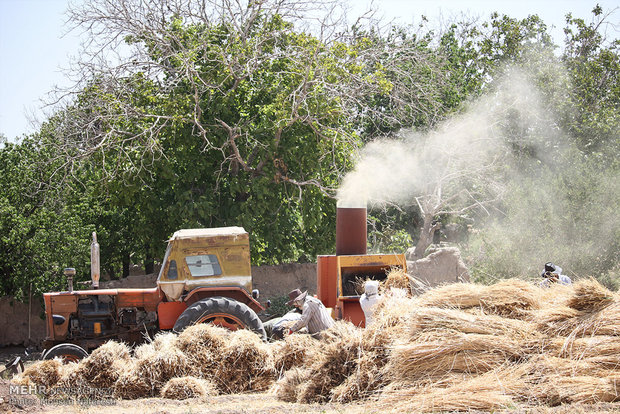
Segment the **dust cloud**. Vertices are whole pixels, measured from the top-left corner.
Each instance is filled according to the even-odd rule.
[[[417,205],[426,213],[435,215],[448,214],[466,218],[474,225],[464,252],[476,267],[477,276],[489,279],[505,277],[536,277],[545,261],[558,262],[572,277],[599,276],[598,269],[614,279],[617,275],[620,229],[617,213],[620,197],[617,171],[598,167],[591,157],[578,150],[573,139],[558,126],[557,116],[570,116],[570,107],[563,114],[558,112],[567,81],[561,69],[551,68],[556,74],[545,78],[554,85],[545,85],[545,96],[536,85],[541,76],[532,78],[520,70],[509,68],[504,71],[505,77],[482,97],[469,103],[463,111],[447,120],[429,133],[402,132],[398,137],[372,142],[361,150],[354,169],[344,177],[337,195],[340,207],[368,205],[371,209],[389,204],[404,206]]]

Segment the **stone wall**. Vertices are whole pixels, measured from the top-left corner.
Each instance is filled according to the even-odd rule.
[[[46,334],[45,320],[43,319],[44,311],[44,307],[41,299],[33,299],[31,308],[27,303],[19,302],[11,297],[0,297],[0,346],[19,345],[29,345],[32,343],[38,344],[43,340]],[[29,341],[29,322],[30,324],[30,344]],[[28,316],[30,313],[30,322]]]

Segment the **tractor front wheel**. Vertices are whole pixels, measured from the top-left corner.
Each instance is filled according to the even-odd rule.
[[[175,324],[173,330],[178,333],[182,331],[189,326],[200,323],[211,323],[215,325],[224,327],[231,330],[244,329],[250,329],[266,341],[266,334],[262,322],[254,311],[246,305],[233,299],[224,297],[213,297],[203,299],[192,304],[180,315]]]
[[[42,360],[49,360],[58,357],[62,359],[64,363],[73,362],[77,362],[82,359],[88,357],[88,352],[79,346],[74,344],[68,343],[62,343],[55,346],[46,351],[43,355]]]

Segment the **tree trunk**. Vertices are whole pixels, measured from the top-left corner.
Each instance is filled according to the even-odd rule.
[[[441,223],[437,221],[436,223],[434,220],[434,216],[431,214],[424,214],[423,226],[420,233],[419,239],[415,247],[415,250],[413,254],[413,259],[418,260],[424,257],[424,254],[427,248],[432,244],[434,236],[435,231],[440,227]]]
[[[129,276],[130,266],[130,257],[129,253],[127,253],[122,255],[122,277],[125,278]]]
[[[146,274],[150,274],[154,273],[154,258],[150,250],[150,246],[146,246],[146,255],[144,265],[145,272]]]

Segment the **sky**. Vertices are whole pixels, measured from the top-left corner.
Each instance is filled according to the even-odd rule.
[[[67,87],[71,84],[64,71],[79,52],[81,37],[79,32],[67,32],[65,11],[69,0],[0,0],[0,133],[12,141],[21,136],[35,132],[37,124],[31,121],[45,119],[46,109],[42,103],[55,86]],[[376,0],[372,2],[364,0],[352,0],[353,13],[362,12],[369,7],[376,9],[379,16],[405,24],[420,22],[420,15],[425,15],[432,22],[437,22],[439,18],[448,19],[463,13],[471,17],[478,16],[486,20],[493,11],[516,18],[524,18],[531,14],[538,14],[547,25],[556,27],[551,32],[557,44],[562,44],[565,15],[569,12],[590,22],[592,8],[598,3],[607,11],[620,6],[620,0],[585,1],[581,0],[506,0],[502,1],[492,0]],[[620,10],[614,14],[616,23],[620,23]]]

